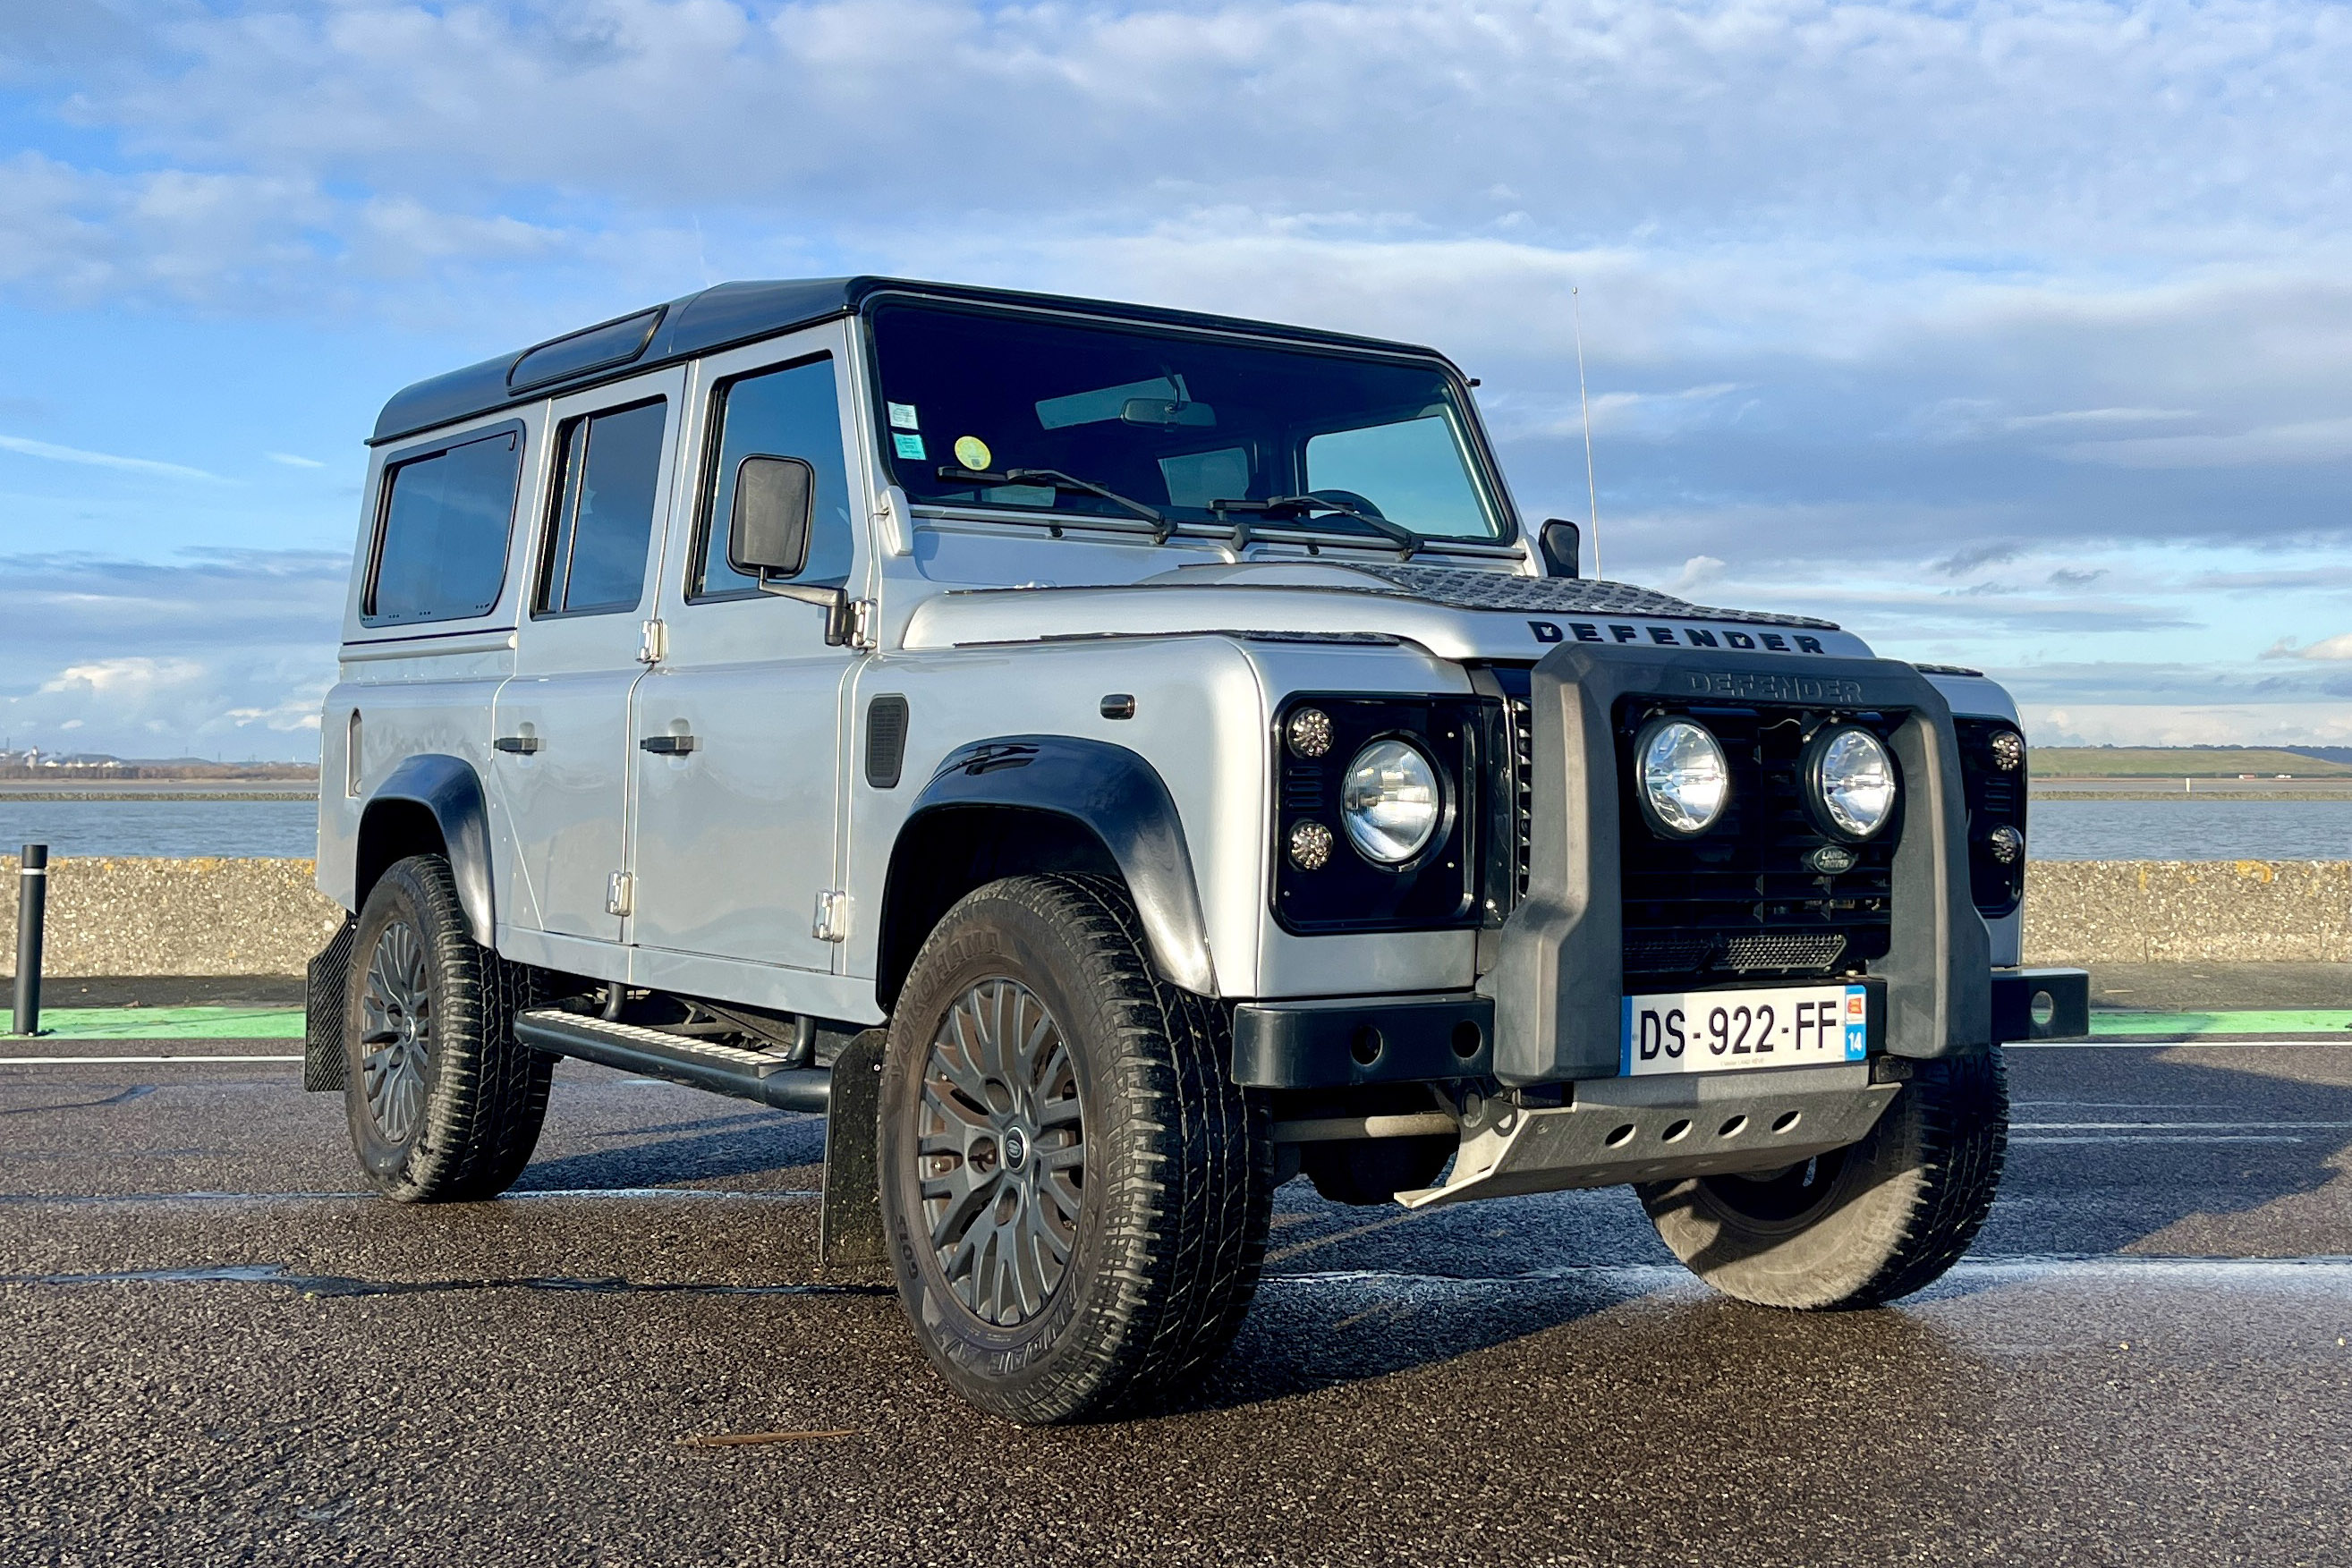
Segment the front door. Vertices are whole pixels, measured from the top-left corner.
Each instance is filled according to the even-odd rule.
[[[727,564],[727,532],[736,476],[746,456],[804,458],[816,475],[810,551],[797,582],[861,592],[868,570],[861,507],[855,504],[845,329],[835,325],[709,359],[697,369],[694,416],[702,472],[674,523],[661,593],[668,649],[634,692],[636,784],[633,851],[637,904],[629,939],[641,947],[824,972],[834,967],[835,944],[815,930],[819,895],[844,885],[837,869],[843,704],[856,650],[825,643],[826,612],[821,606],[769,594]]]
[[[629,695],[640,678],[674,480],[685,371],[674,369],[559,401],[552,409],[553,448],[518,640],[516,671],[496,698],[494,770],[526,896],[515,924],[557,936],[620,943],[630,900],[625,835],[631,758]]]

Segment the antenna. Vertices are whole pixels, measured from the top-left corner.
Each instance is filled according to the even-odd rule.
[[[1594,579],[1603,579],[1597,502],[1597,490],[1594,476],[1589,399],[1587,395],[1583,353],[1580,330],[1580,307],[1578,287],[1571,286],[1571,303],[1579,377],[1580,395],[1588,476],[1589,524],[1592,545]]]

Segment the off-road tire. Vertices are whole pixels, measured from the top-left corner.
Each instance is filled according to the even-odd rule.
[[[1030,876],[996,881],[965,896],[937,925],[917,956],[892,1014],[880,1086],[879,1163],[884,1224],[903,1308],[925,1352],[958,1393],[984,1410],[1026,1425],[1081,1421],[1137,1410],[1188,1385],[1229,1346],[1253,1297],[1264,1257],[1274,1181],[1271,1131],[1264,1104],[1229,1082],[1229,1032],[1221,1009],[1156,977],[1131,901],[1118,883],[1098,877]],[[1027,989],[1067,1046],[1071,1081],[1058,1103],[1077,1103],[1081,1132],[1063,1168],[1080,1173],[1067,1258],[1058,1281],[1021,1322],[990,1322],[960,1296],[938,1254],[923,1193],[927,1171],[982,1170],[954,1177],[967,1186],[985,1179],[987,1145],[970,1145],[962,1155],[921,1152],[926,1073],[954,1009],[1006,980]],[[1000,1145],[993,1166],[1013,1171]],[[980,1211],[1002,1213],[992,1197]]]
[[[1761,1305],[1812,1311],[1875,1307],[1914,1292],[1937,1279],[1961,1257],[1979,1231],[1995,1197],[2005,1154],[2008,1111],[2004,1065],[1997,1044],[1984,1054],[1919,1062],[1864,1140],[1765,1179],[1724,1176],[1637,1185],[1635,1190],[1663,1239],[1695,1273],[1725,1294]]]
[[[513,1037],[513,1019],[541,1000],[539,972],[505,960],[470,938],[448,862],[439,855],[418,855],[394,862],[373,885],[357,919],[344,1011],[345,1104],[354,1151],[367,1177],[387,1197],[400,1202],[466,1201],[490,1198],[509,1186],[527,1165],[541,1128],[554,1059],[519,1044]],[[387,1130],[370,1097],[369,1043],[362,1039],[373,965],[400,929],[415,943],[424,996],[429,1003],[429,1040],[423,1054],[422,1082],[412,1104]]]

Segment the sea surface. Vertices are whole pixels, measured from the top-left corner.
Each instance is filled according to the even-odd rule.
[[[2030,858],[2046,860],[2172,859],[2177,860],[2352,860],[2352,800],[2264,801],[2036,800],[2030,806]],[[316,805],[307,800],[191,800],[12,801],[0,797],[0,854],[28,841],[47,842],[53,856],[242,856],[308,858],[315,852]]]

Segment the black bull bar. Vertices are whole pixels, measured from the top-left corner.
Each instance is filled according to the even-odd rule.
[[[1891,950],[1870,969],[1885,986],[1885,1051],[1918,1060],[1985,1051],[1994,1030],[1990,935],[1970,897],[1965,798],[1952,717],[1944,697],[1911,665],[1890,660],[1570,644],[1549,653],[1531,673],[1532,810],[1528,892],[1497,934],[1497,961],[1478,988],[1495,1002],[1493,1073],[1506,1084],[1523,1085],[1611,1076],[1618,1071],[1622,998],[1620,834],[1646,831],[1643,822],[1621,820],[1619,764],[1612,716],[1626,696],[1900,714],[1890,745],[1905,790],[1903,831],[1892,864]]]

